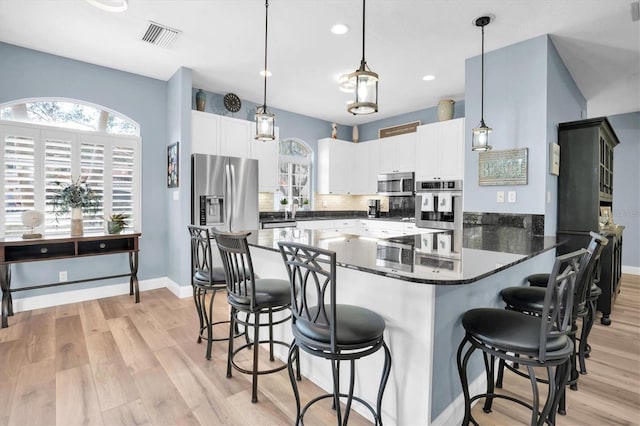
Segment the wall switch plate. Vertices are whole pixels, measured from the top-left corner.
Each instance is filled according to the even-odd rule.
[[[516,191],[509,191],[508,194],[508,202],[511,203],[515,203],[516,201]]]
[[[60,271],[59,274],[59,282],[64,282],[68,280],[68,278],[67,271]]]
[[[504,203],[505,200],[504,195],[504,191],[497,191],[496,196],[496,202],[499,203]]]

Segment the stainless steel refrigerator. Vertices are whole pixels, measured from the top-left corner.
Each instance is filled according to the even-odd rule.
[[[200,154],[193,154],[191,160],[192,192],[192,223],[197,225],[208,226],[221,231],[234,232],[249,230],[255,230],[259,228],[258,196],[258,160],[241,158]]]

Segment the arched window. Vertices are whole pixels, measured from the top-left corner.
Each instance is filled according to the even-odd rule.
[[[66,99],[33,99],[20,101],[0,107],[0,120],[24,122],[39,124],[71,129],[100,132],[111,134],[130,135],[139,135],[139,130],[137,124],[118,113],[98,106]]]
[[[302,206],[310,203],[311,173],[311,169],[312,149],[303,141],[296,138],[283,139],[279,143],[279,186],[280,198],[273,201],[278,204],[281,198],[286,198],[290,204],[296,203]]]
[[[84,215],[84,227],[86,232],[100,232],[104,230],[105,217],[114,213],[123,213],[131,216],[127,228],[140,229],[140,182],[141,170],[139,126],[135,122],[120,114],[101,107],[75,100],[46,98],[15,101],[10,104],[0,105],[0,197],[5,201],[0,208],[0,236],[18,236],[31,231],[22,224],[21,213],[33,209],[44,212],[45,218],[43,225],[33,231],[49,235],[70,233],[70,216],[55,216],[52,205],[54,194],[61,189],[59,183],[65,184],[82,177],[100,197],[98,211],[93,215]]]

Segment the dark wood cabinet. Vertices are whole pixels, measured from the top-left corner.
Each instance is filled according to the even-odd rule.
[[[624,227],[616,226],[601,227],[600,223],[601,207],[612,209],[613,203],[613,155],[615,146],[619,144],[619,140],[606,117],[595,118],[559,124],[558,142],[560,146],[560,172],[558,184],[558,215],[557,226],[558,238],[567,242],[557,250],[560,255],[586,246],[590,240],[589,231],[601,232],[610,240],[601,256],[601,270],[598,284],[603,292],[598,301],[598,309],[603,313],[602,324],[610,324],[610,313],[617,293],[621,275],[622,234]]]

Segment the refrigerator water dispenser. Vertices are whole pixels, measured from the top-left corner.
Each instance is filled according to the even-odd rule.
[[[222,225],[224,222],[224,197],[220,196],[204,195],[200,197],[200,226],[211,226]]]

